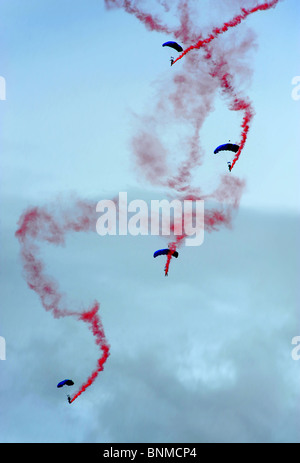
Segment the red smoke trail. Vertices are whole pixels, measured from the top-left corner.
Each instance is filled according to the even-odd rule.
[[[214,28],[207,38],[201,39],[194,45],[192,45],[182,52],[182,53],[175,61],[174,59],[173,65],[179,60],[183,58],[186,54],[195,49],[199,49],[204,46],[207,45],[220,35],[224,33],[229,29],[237,26],[250,15],[258,11],[264,11],[276,6],[279,0],[273,0],[249,9],[242,8],[242,13],[236,16],[229,22],[225,22],[223,26]]]
[[[162,22],[156,15],[142,11],[138,6],[139,1],[133,2],[129,0],[104,0],[107,9],[118,8],[123,8],[127,13],[136,17],[140,22],[144,24],[147,29],[151,31],[161,32],[169,35],[173,35],[178,38],[180,37],[184,42],[189,40],[191,37],[190,31],[191,19],[189,8],[189,0],[180,0],[177,6],[177,16],[180,21],[180,26],[177,28],[171,28],[164,24]],[[158,1],[166,12],[169,12],[171,5],[173,8],[174,0],[168,1],[169,0],[164,1],[158,0]]]
[[[192,6],[188,0],[178,2],[177,8],[177,15],[180,20],[180,26],[172,29],[162,24],[162,22],[157,16],[146,13],[139,6],[144,4],[138,0],[134,2],[127,0],[105,0],[105,3],[108,8],[115,7],[123,8],[128,13],[133,15],[143,23],[149,30],[171,34],[185,42],[195,40],[195,33],[196,25],[191,22],[194,18]],[[173,66],[179,60],[188,54],[191,50],[203,48],[207,50],[207,46],[216,38],[230,29],[236,27],[250,15],[259,11],[264,11],[276,6],[279,0],[271,0],[247,9],[242,7],[241,13],[237,15],[231,20],[225,23],[220,27],[214,27],[208,37],[199,39],[196,44],[189,47],[173,62]],[[236,100],[231,108],[236,111],[243,110],[244,114],[241,125],[242,132],[239,145],[240,147],[231,164],[230,170],[232,170],[240,155],[245,145],[251,122],[254,113],[251,107],[250,103],[236,97],[232,85],[223,87],[226,74],[220,79],[220,86],[228,91],[232,99]],[[183,165],[177,176],[187,179],[191,171],[186,165]],[[167,13],[170,9],[170,3],[166,0],[162,4]],[[207,60],[211,60],[212,54],[210,51],[203,57]],[[140,164],[145,156],[144,152],[143,155],[138,161]],[[171,189],[173,180],[171,179],[168,185]],[[186,91],[186,86],[183,85],[181,91]],[[194,166],[198,164],[198,160],[194,157],[195,162]]]
[[[99,304],[96,300],[87,311],[79,312],[67,310],[64,300],[64,296],[58,287],[57,283],[44,273],[44,265],[41,259],[37,258],[39,251],[37,242],[46,242],[57,245],[63,245],[65,241],[65,235],[70,232],[86,232],[95,230],[95,204],[78,201],[70,214],[65,210],[57,210],[53,212],[47,208],[40,208],[36,207],[28,210],[21,217],[19,221],[19,227],[15,235],[19,240],[21,247],[21,254],[24,266],[25,274],[28,286],[38,294],[45,309],[52,312],[55,318],[65,317],[70,316],[86,323],[93,334],[95,341],[102,353],[97,362],[97,366],[85,383],[82,384],[78,391],[71,399],[72,402],[91,385],[102,370],[109,355],[109,346],[106,340],[104,331],[99,314]]]

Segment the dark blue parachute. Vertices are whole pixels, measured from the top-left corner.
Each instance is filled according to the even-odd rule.
[[[214,151],[214,154],[216,154],[220,152],[221,151],[229,151],[238,152],[239,148],[240,147],[236,144],[228,143],[218,146]]]
[[[170,41],[163,43],[163,45],[161,46],[165,47],[163,46],[168,46],[178,51],[178,52],[182,52],[183,50],[183,49],[177,42],[171,41]]]
[[[62,381],[57,384],[58,389],[59,388],[65,386],[63,385],[67,385],[69,386],[74,385],[74,382],[72,380],[66,379]]]
[[[178,254],[179,255],[177,251],[171,251],[171,250],[167,248],[168,249],[161,249],[156,251],[153,255],[154,258],[158,257],[156,256],[167,255],[171,253],[173,257],[178,258]]]

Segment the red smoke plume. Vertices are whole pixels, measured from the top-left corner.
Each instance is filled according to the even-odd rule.
[[[195,44],[190,46],[185,50],[182,53],[173,63],[173,65],[179,60],[181,59],[191,51],[205,47],[220,35],[224,33],[229,29],[237,26],[250,15],[258,11],[264,11],[275,7],[280,0],[272,0],[248,9],[242,8],[242,13],[236,16],[230,21],[225,23],[223,26],[214,28],[207,38],[201,39]],[[233,100],[233,103],[230,109],[237,111],[242,110],[245,112],[241,126],[242,130],[238,153],[237,151],[232,162],[230,170],[232,170],[235,164],[239,158],[246,142],[248,133],[253,115],[253,111],[250,102],[240,99],[236,96],[232,85],[229,81],[229,74],[227,73],[219,77],[222,89],[226,91],[230,95]]]
[[[142,174],[151,184],[166,187],[171,198],[213,201],[218,204],[205,211],[205,230],[210,232],[231,224],[233,211],[238,207],[245,182],[227,174],[221,177],[215,190],[210,193],[203,192],[201,188],[191,186],[195,169],[201,166],[204,154],[201,147],[200,131],[206,118],[213,109],[214,98],[218,89],[228,101],[230,110],[243,112],[241,127],[240,147],[233,160],[231,169],[235,165],[244,147],[254,113],[251,102],[237,92],[235,78],[228,72],[230,67],[222,48],[222,40],[215,46],[214,40],[229,29],[237,26],[252,13],[275,7],[279,0],[273,0],[248,9],[243,8],[240,13],[220,27],[214,27],[208,37],[195,39],[197,27],[190,0],[180,0],[177,4],[177,16],[181,25],[173,28],[165,25],[160,17],[143,11],[139,6],[146,3],[139,0],[104,0],[108,8],[115,7],[122,8],[143,23],[148,30],[169,34],[185,43],[196,43],[187,48],[172,64],[185,57],[183,69],[179,70],[174,67],[170,70],[170,78],[159,94],[152,113],[139,118],[141,127],[132,139],[132,149],[136,166]],[[99,314],[99,302],[95,302],[84,312],[68,310],[57,282],[45,274],[43,261],[38,257],[39,251],[38,243],[46,242],[56,245],[63,245],[66,233],[95,231],[95,222],[94,218],[95,204],[79,201],[72,210],[72,217],[64,208],[53,211],[48,208],[33,208],[25,212],[20,219],[16,234],[21,246],[21,254],[28,286],[38,294],[45,309],[52,312],[54,317],[74,317],[88,325],[101,352],[95,369],[71,399],[73,401],[92,384],[102,370],[109,355],[109,348]],[[169,246],[173,252],[179,247],[186,236],[184,233],[173,240]],[[175,0],[158,0],[165,13],[169,11]],[[175,154],[180,153],[181,164],[174,166],[170,160],[173,148]],[[231,66],[241,58],[245,49],[236,51],[235,60],[231,58]],[[172,254],[168,254],[164,274],[168,274]],[[165,130],[174,127],[166,146]],[[189,52],[200,48],[204,50],[203,57]],[[180,135],[179,143],[170,146],[176,133]],[[188,129],[182,136],[182,126]],[[253,44],[249,40],[248,49]]]
[[[230,110],[243,112],[239,149],[232,160],[230,171],[234,167],[245,145],[254,112],[251,102],[236,90],[233,76],[227,71],[233,64],[226,61],[225,54],[218,57],[218,48],[222,47],[222,43],[214,47],[213,40],[230,29],[236,27],[251,14],[275,7],[279,0],[272,0],[248,9],[242,8],[240,13],[220,27],[214,27],[205,39],[201,38],[195,44],[190,46],[174,61],[173,66],[179,60],[186,56],[185,69],[178,74],[172,69],[174,73],[168,83],[168,89],[163,88],[153,112],[154,118],[148,115],[141,119],[141,128],[131,141],[136,163],[140,171],[151,183],[166,186],[173,198],[175,193],[182,194],[186,197],[197,199],[209,198],[214,199],[218,196],[221,207],[206,212],[205,228],[209,230],[215,230],[222,224],[230,225],[232,207],[237,208],[244,185],[243,181],[227,180],[225,176],[221,178],[220,183],[216,190],[209,195],[205,194],[198,188],[192,188],[191,181],[195,168],[201,165],[203,156],[201,150],[199,132],[206,118],[213,106],[213,98],[218,87],[227,100]],[[173,123],[183,122],[192,127],[192,132],[186,143],[186,159],[176,168],[177,174],[170,177],[170,172],[176,170],[168,164],[169,149],[162,143],[162,138],[159,133],[161,127],[165,128]],[[195,40],[196,25],[193,16],[192,2],[185,1],[177,3],[177,15],[180,20],[180,26],[173,29],[173,36],[179,39],[184,43]],[[107,6],[121,7],[126,11],[134,15],[150,30],[169,32],[169,28],[162,25],[162,21],[155,16],[142,13],[143,3],[137,0],[134,3],[128,0],[106,0]],[[184,235],[169,244],[175,249],[181,244],[185,236]],[[235,62],[242,58],[247,46],[240,50],[237,48]],[[188,54],[190,51],[202,48],[204,52],[203,56]],[[165,270],[167,275],[172,255],[168,254]],[[227,205],[224,211],[224,198],[218,195],[219,190],[225,194]],[[164,1],[165,11],[169,11],[170,2]],[[208,64],[208,69],[202,71],[201,66],[204,62]],[[248,46],[249,49],[252,43],[250,39]],[[227,189],[223,188],[225,184]]]
[[[65,234],[72,232],[86,232],[95,230],[95,204],[79,201],[74,206],[71,213],[57,208],[55,212],[47,208],[34,208],[30,209],[23,214],[19,221],[19,227],[16,234],[21,246],[21,255],[23,262],[27,283],[30,288],[37,292],[41,300],[42,305],[47,311],[51,311],[55,318],[71,316],[87,324],[89,328],[92,332],[96,343],[101,351],[101,355],[97,362],[97,366],[86,381],[79,389],[77,393],[71,398],[71,403],[93,383],[98,375],[103,369],[104,364],[109,356],[109,346],[106,340],[104,330],[99,315],[99,304],[96,300],[90,308],[83,312],[68,310],[64,301],[64,295],[60,290],[56,281],[51,278],[44,273],[44,264],[38,257],[39,249],[36,242],[47,242],[56,245],[63,245],[65,240]]]
[[[222,90],[229,99],[230,103],[229,105],[229,109],[235,111],[243,111],[244,115],[241,126],[242,130],[241,137],[239,144],[239,149],[237,153],[236,153],[232,162],[230,170],[232,169],[239,158],[242,151],[245,145],[250,126],[251,121],[254,115],[254,111],[252,107],[251,102],[244,98],[239,97],[236,92],[233,86],[232,81],[232,77],[229,72],[222,73],[222,63],[215,67],[213,75],[218,77],[220,81],[220,85]]]
[[[276,6],[279,0],[272,0],[261,4],[249,9],[242,8],[242,13],[236,16],[229,22],[225,22],[223,26],[213,28],[212,32],[208,36],[208,37],[204,39],[200,39],[196,44],[192,45],[182,52],[182,54],[175,60],[173,64],[174,64],[192,50],[199,49],[206,45],[210,43],[220,35],[224,33],[229,29],[237,26],[250,15],[258,11],[264,11]]]

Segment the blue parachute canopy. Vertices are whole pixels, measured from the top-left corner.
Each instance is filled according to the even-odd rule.
[[[65,386],[63,385],[67,385],[70,386],[74,384],[74,382],[73,381],[69,379],[66,379],[62,381],[57,384],[58,389],[59,388]]]
[[[163,46],[168,46],[178,51],[178,52],[182,52],[183,50],[183,49],[177,42],[171,41],[170,41],[163,43],[163,45],[161,46],[165,47]]]
[[[220,152],[221,151],[232,151],[236,153],[239,149],[239,145],[230,143],[226,143],[219,146],[214,150],[214,154],[216,154]]]
[[[155,258],[158,256],[165,255],[169,255],[171,253],[173,257],[178,258],[178,254],[179,255],[177,251],[173,251],[167,248],[168,249],[161,249],[156,251],[153,255],[154,259]]]

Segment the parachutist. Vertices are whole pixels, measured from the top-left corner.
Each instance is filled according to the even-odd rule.
[[[71,399],[69,395],[67,397],[69,403],[71,403]]]
[[[170,63],[171,61],[171,66],[172,66],[174,62],[174,58],[172,57],[171,56]]]
[[[227,162],[229,171],[231,171],[232,164],[230,163],[232,162]]]

